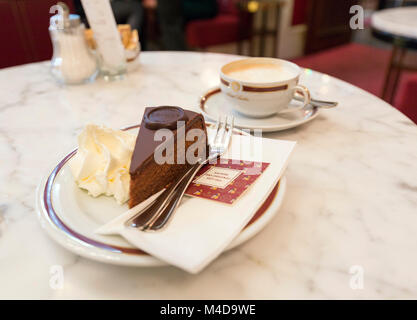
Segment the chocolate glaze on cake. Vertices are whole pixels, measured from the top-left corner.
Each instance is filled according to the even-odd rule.
[[[150,107],[146,108],[137,138],[135,148],[133,152],[129,173],[131,177],[129,206],[132,207],[141,202],[153,194],[159,191],[174,181],[186,171],[190,164],[177,164],[176,159],[176,151],[174,164],[157,164],[154,159],[154,150],[165,141],[155,141],[154,137],[155,133],[158,129],[167,129],[172,130],[175,141],[174,147],[177,151],[177,126],[185,125],[185,131],[197,128],[203,130],[206,136],[206,131],[204,119],[202,115],[198,113],[173,106],[163,106],[159,107]],[[194,141],[186,141],[184,153]]]
[[[156,130],[164,128],[173,130],[174,134],[176,133],[177,125],[177,121],[184,121],[186,126],[190,126],[194,122],[199,119],[204,121],[201,114],[195,112],[172,106],[162,106],[158,107],[146,107],[144,115],[137,138],[134,151],[132,157],[129,171],[131,175],[135,173],[144,161],[153,155],[155,148],[164,141],[155,141],[154,136]],[[181,112],[172,112],[172,110],[178,110]]]
[[[148,110],[144,115],[144,120],[146,128],[154,130],[165,128],[170,129],[177,129],[177,121],[187,121],[188,118],[185,112],[182,108],[170,106],[164,106]]]

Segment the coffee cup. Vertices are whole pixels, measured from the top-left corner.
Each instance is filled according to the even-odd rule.
[[[301,70],[296,64],[285,60],[272,58],[248,58],[231,62],[222,67],[220,73],[220,84],[221,90],[225,95],[235,110],[249,117],[266,117],[278,113],[292,112],[304,108],[310,101],[310,94],[307,88],[298,84]],[[290,103],[296,93],[303,97],[303,102],[295,106],[290,106]]]

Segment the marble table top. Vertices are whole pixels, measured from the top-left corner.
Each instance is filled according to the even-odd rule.
[[[50,75],[47,61],[0,70],[0,243],[0,299],[9,298],[85,299],[102,298],[127,299],[200,298],[261,299],[294,298],[417,298],[417,126],[395,109],[375,96],[335,78],[309,70],[304,71],[300,82],[310,87],[314,97],[339,101],[339,108],[324,111],[312,122],[288,131],[266,134],[269,138],[296,140],[298,144],[287,170],[287,192],[283,205],[275,218],[259,235],[237,248],[222,255],[198,275],[192,275],[173,267],[138,268],[107,265],[81,258],[60,247],[46,235],[39,224],[35,210],[35,188],[47,169],[76,145],[76,136],[87,122],[95,122],[116,128],[139,122],[145,106],[167,104],[196,108],[199,94],[218,83],[218,69],[225,63],[238,58],[230,55],[170,52],[142,53],[140,68],[119,82],[109,83],[99,80],[92,84],[66,87],[57,85]],[[63,286],[54,285],[56,270],[63,271]]]
[[[373,13],[371,17],[371,21],[372,27],[378,30],[392,35],[413,39],[417,39],[417,7],[401,7],[397,8],[393,8],[381,10]]]

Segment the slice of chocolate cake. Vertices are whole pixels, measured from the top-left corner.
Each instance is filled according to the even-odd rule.
[[[193,153],[197,143],[204,149],[207,147],[207,137],[204,119],[202,115],[195,112],[172,106],[163,106],[159,107],[147,107],[145,111],[137,138],[131,161],[130,170],[130,192],[129,207],[131,208],[167,186],[181,177],[187,170],[191,164],[186,154],[188,149],[193,146],[192,150]],[[193,140],[187,141],[190,135],[186,134],[193,129],[199,129],[192,132],[200,132],[200,136],[195,136]]]

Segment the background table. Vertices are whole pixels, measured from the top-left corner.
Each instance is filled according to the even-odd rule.
[[[133,298],[137,299],[182,298],[196,299],[205,298],[417,298],[417,127],[408,119],[382,100],[346,83],[323,74],[305,70],[300,82],[311,88],[314,97],[340,101],[339,108],[325,111],[309,124],[283,132],[264,134],[269,138],[297,140],[298,144],[286,172],[288,187],[283,206],[272,222],[255,238],[220,257],[198,275],[191,275],[173,267],[135,268],[107,265],[81,258],[56,245],[44,232],[38,222],[34,206],[36,185],[52,164],[76,145],[76,136],[87,122],[99,123],[116,128],[139,122],[145,106],[168,104],[196,108],[199,95],[209,87],[217,84],[219,67],[238,57],[217,54],[153,52],[141,54],[141,68],[121,82],[107,83],[101,81],[83,86],[59,87],[49,75],[48,62],[0,70],[0,263],[0,298]],[[55,266],[62,266],[64,273],[64,288],[55,289],[50,286]],[[355,265],[364,270],[364,289],[351,289],[353,272],[357,272]]]
[[[393,101],[401,71],[404,70],[417,71],[417,65],[404,65],[404,59],[407,49],[417,49],[417,7],[401,7],[387,9],[375,12],[372,16],[371,22],[374,36],[382,40],[392,43],[393,47],[389,64],[387,68],[386,76],[382,96],[384,98],[391,103]]]

